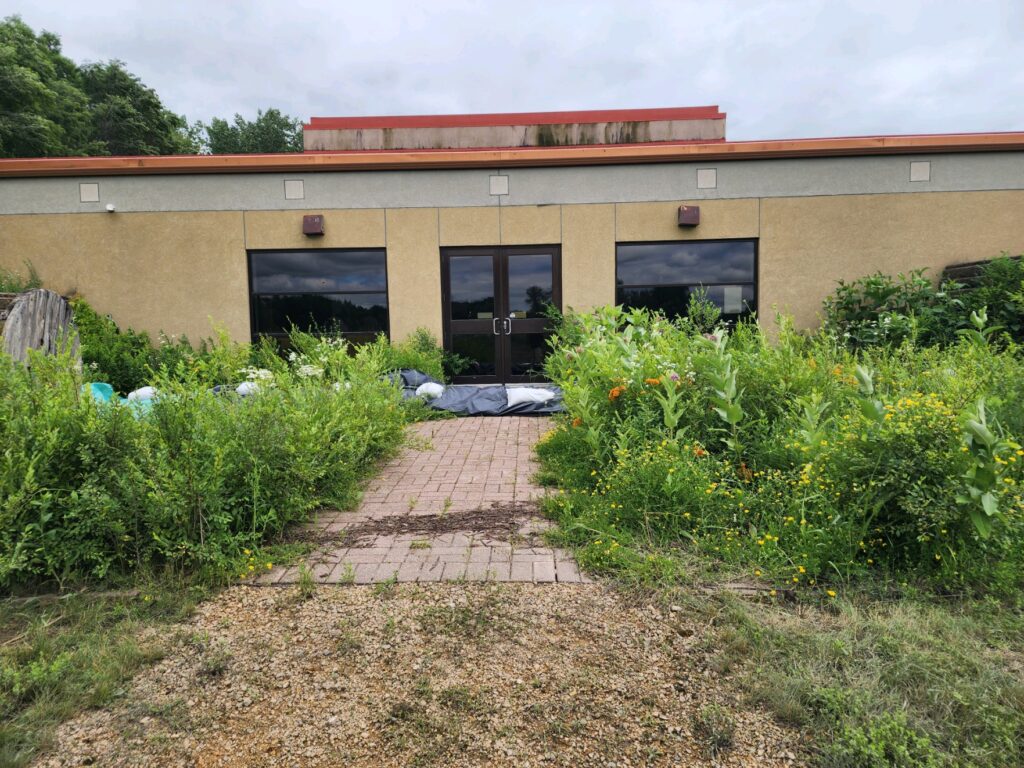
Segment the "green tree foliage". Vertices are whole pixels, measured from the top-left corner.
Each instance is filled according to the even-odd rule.
[[[59,36],[45,31],[37,34],[16,15],[0,21],[0,156],[7,157],[124,154],[154,155],[197,151],[198,146],[184,118],[166,109],[155,92],[126,70],[122,61],[78,65],[62,55]]]
[[[61,54],[60,39],[47,31],[37,35],[15,15],[0,22],[0,156],[8,157],[83,154],[93,150],[87,98],[78,86],[78,71],[76,65]]]
[[[302,128],[301,121],[284,114],[277,109],[258,110],[255,120],[249,121],[236,113],[232,122],[219,118],[213,118],[209,125],[198,124],[205,134],[204,149],[213,154],[232,154],[298,152],[303,150]]]
[[[89,63],[80,68],[81,85],[88,99],[94,137],[102,144],[106,152],[113,155],[157,155],[195,153],[197,147],[189,132],[189,127],[186,119],[165,108],[154,90],[143,84],[139,78],[127,71],[123,62],[110,61],[105,63]]]

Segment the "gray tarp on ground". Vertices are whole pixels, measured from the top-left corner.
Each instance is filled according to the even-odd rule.
[[[543,387],[555,392],[556,396],[545,403],[528,402],[509,406],[506,385],[452,385],[446,386],[443,394],[437,398],[424,400],[429,407],[462,415],[546,415],[564,411],[560,388],[550,386]],[[419,371],[404,369],[389,375],[394,380],[398,380],[402,385],[404,398],[414,397],[417,387],[425,383],[438,383],[433,378]]]

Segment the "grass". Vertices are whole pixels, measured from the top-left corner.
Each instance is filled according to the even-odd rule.
[[[1024,762],[1024,624],[1020,610],[984,600],[944,599],[912,594],[883,596],[863,590],[850,592],[833,603],[789,606],[753,603],[732,598],[719,598],[719,629],[709,640],[718,648],[717,663],[721,671],[735,671],[753,701],[768,707],[781,720],[815,735],[817,763],[824,766],[883,765],[1017,766]]]
[[[13,598],[0,601],[0,766],[24,766],[50,744],[56,726],[83,709],[101,706],[122,694],[130,678],[142,667],[162,657],[172,641],[165,633],[143,631],[182,620],[209,593],[209,589],[194,581],[171,577],[138,579],[132,592],[110,593],[100,599],[86,592],[70,594],[55,600]]]
[[[806,752],[812,765],[828,768],[930,768],[941,766],[1005,768],[1024,765],[1024,605],[964,596],[938,596],[902,583],[889,585],[881,579],[849,584],[833,599],[746,598],[715,586],[731,579],[718,565],[687,550],[647,549],[635,539],[606,571],[624,589],[640,592],[678,610],[706,627],[703,643],[712,652],[716,671],[739,687],[750,703],[767,708],[780,721],[801,731],[808,742]],[[695,720],[695,731],[713,755],[729,749],[727,711],[702,709]],[[584,559],[585,544],[576,551]]]
[[[506,634],[513,629],[513,620],[499,592],[499,588],[495,587],[484,592],[467,594],[468,602],[461,605],[441,605],[428,607],[419,616],[420,629],[432,635],[442,635],[459,639],[478,640],[491,636]]]

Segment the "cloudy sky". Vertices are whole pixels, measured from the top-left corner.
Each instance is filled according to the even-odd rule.
[[[119,58],[159,94],[170,108],[195,120],[276,106],[295,117],[719,105],[728,113],[728,138],[743,139],[928,132],[1024,130],[1024,0],[798,0],[606,1],[375,0],[355,2],[325,0],[177,1],[0,0],[0,15],[20,14],[31,26],[60,34],[66,54],[77,61]]]

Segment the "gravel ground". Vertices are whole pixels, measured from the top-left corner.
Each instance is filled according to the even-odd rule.
[[[598,585],[438,584],[322,586],[307,600],[294,588],[236,586],[203,605],[190,621],[176,629],[168,657],[136,678],[123,698],[109,708],[87,713],[59,728],[55,749],[36,763],[43,766],[589,766],[768,766],[797,764],[798,735],[775,724],[765,713],[745,708],[711,671],[698,628],[680,612],[664,611]],[[731,714],[736,727],[732,745],[713,750],[716,739],[723,743],[728,726],[707,725],[707,706],[718,704]]]

